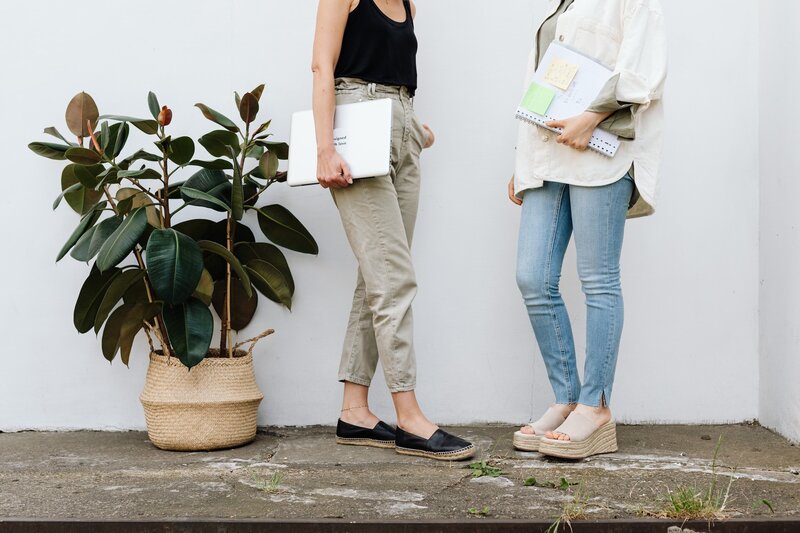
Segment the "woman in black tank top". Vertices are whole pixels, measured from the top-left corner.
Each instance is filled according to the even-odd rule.
[[[409,252],[419,197],[419,154],[434,143],[433,132],[414,116],[412,98],[417,89],[417,41],[414,30],[415,5],[409,0],[319,0],[313,63],[314,83],[313,102],[318,152],[317,178],[323,187],[330,188],[358,264],[359,270],[338,378],[344,383],[343,405],[336,433],[336,443],[395,449],[398,453],[442,460],[458,460],[474,455],[473,444],[443,431],[425,417],[415,397],[416,376],[411,305],[416,293],[416,280]],[[378,98],[391,98],[393,111],[391,171],[388,175],[353,181],[348,165],[336,151],[333,140],[335,106]],[[397,429],[387,425],[371,412],[368,403],[369,387],[379,359],[397,414]]]

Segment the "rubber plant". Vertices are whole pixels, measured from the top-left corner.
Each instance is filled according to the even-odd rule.
[[[79,333],[102,332],[102,354],[111,362],[118,354],[127,366],[135,337],[144,330],[152,349],[157,349],[167,357],[177,357],[189,369],[209,355],[215,324],[212,308],[219,317],[220,354],[234,357],[232,333],[249,325],[256,311],[260,294],[290,310],[295,289],[291,269],[280,247],[306,254],[318,254],[318,245],[310,233],[290,211],[280,205],[260,205],[267,189],[286,178],[279,170],[280,161],[288,158],[288,144],[270,141],[270,120],[255,126],[264,85],[235,98],[241,124],[202,104],[196,104],[204,116],[219,127],[196,140],[212,157],[195,159],[196,143],[191,137],[171,135],[172,111],[159,103],[155,93],[148,94],[148,106],[153,119],[100,114],[94,100],[85,91],[73,97],[66,110],[66,123],[75,140],[69,140],[53,127],[43,130],[59,142],[33,142],[28,147],[38,155],[67,163],[60,175],[61,192],[53,204],[53,210],[65,203],[81,217],[56,257],[58,262],[68,254],[76,260],[93,264],[78,296],[74,312],[74,324]],[[126,150],[132,126],[151,139],[151,149]],[[253,213],[263,235],[271,242],[258,242],[253,231],[242,221],[248,212]]]

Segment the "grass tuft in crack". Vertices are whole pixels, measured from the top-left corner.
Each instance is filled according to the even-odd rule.
[[[588,498],[585,494],[582,486],[579,482],[572,499],[565,504],[560,516],[556,517],[554,521],[544,533],[557,533],[564,525],[572,532],[572,521],[577,520],[581,520],[586,518],[586,511],[588,504]],[[566,488],[561,490],[570,490],[570,486],[575,485],[568,482]],[[561,481],[567,481],[563,477]]]
[[[717,520],[726,518],[726,510],[730,495],[731,486],[735,478],[731,477],[726,487],[719,487],[719,475],[717,471],[717,460],[723,437],[720,436],[714,453],[712,464],[712,478],[708,486],[703,488],[684,486],[679,487],[674,491],[667,489],[666,502],[663,508],[658,512],[654,513],[656,517],[691,520]]]
[[[259,477],[252,473],[251,474],[251,480],[253,481],[255,488],[262,492],[271,493],[275,493],[282,492],[280,486],[284,476],[282,472],[277,471],[273,473],[269,479]]]

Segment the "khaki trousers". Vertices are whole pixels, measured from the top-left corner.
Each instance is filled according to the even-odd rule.
[[[339,372],[339,380],[369,386],[380,360],[390,392],[413,391],[416,385],[416,366],[413,339],[412,304],[417,287],[410,249],[419,202],[420,176],[419,157],[427,134],[414,114],[412,98],[406,88],[377,85],[350,78],[336,80],[336,102],[340,104],[390,97],[393,102],[393,127],[390,175],[356,180],[348,188],[331,190],[339,211],[344,229],[359,266],[351,313],[349,318]]]

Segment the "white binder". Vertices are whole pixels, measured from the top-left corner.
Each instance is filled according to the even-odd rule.
[[[385,98],[336,106],[334,125],[334,144],[337,151],[348,165],[354,179],[382,176],[390,174],[392,125],[392,99]],[[317,184],[317,147],[314,117],[312,110],[293,113],[291,128],[287,183],[291,186],[297,186]]]

